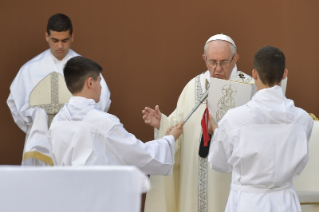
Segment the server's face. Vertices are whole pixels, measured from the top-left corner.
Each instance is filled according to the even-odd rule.
[[[60,32],[50,30],[50,35],[46,32],[45,36],[48,43],[50,47],[51,52],[58,60],[62,60],[68,53],[71,46],[71,44],[73,41],[73,33],[71,36],[69,30]]]

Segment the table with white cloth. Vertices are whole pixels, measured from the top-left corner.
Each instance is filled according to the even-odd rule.
[[[150,188],[148,177],[136,168],[129,166],[102,166],[80,167],[31,167],[9,166],[0,166],[0,211],[11,212],[16,212],[20,211],[29,212],[69,212],[73,211],[80,212],[139,212],[141,208],[141,194]]]
[[[301,204],[302,212],[319,212],[319,179],[318,181],[319,174],[319,121],[314,121],[312,133],[309,142],[309,159],[308,163],[303,171],[300,176],[295,178],[293,182],[295,189],[297,192]]]

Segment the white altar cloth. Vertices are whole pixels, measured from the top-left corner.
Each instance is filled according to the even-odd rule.
[[[13,212],[21,211],[28,212],[68,212],[72,211],[81,212],[101,212],[139,212],[141,205],[141,194],[150,188],[150,185],[147,176],[134,167],[126,166],[102,166],[80,167],[31,167],[9,166],[0,166],[0,211]]]

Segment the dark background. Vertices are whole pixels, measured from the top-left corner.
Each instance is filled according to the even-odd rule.
[[[262,46],[271,45],[279,48],[286,54],[288,73],[287,97],[293,99],[297,106],[319,115],[318,81],[319,23],[319,1],[275,0],[225,0],[221,1],[211,0],[192,1],[188,0],[163,0],[159,1],[149,0],[120,1],[102,0],[57,0],[53,1],[33,0],[14,0],[8,1],[0,0],[0,39],[1,43],[0,54],[1,73],[0,94],[1,121],[0,164],[20,164],[22,156],[25,135],[16,125],[6,104],[10,84],[23,64],[48,48],[44,35],[48,18],[58,12],[68,15],[73,22],[75,39],[71,49],[97,62],[104,67],[103,75],[111,91],[112,104],[109,112],[119,117],[126,129],[143,141],[153,140],[153,129],[145,125],[142,119],[141,111],[146,106],[154,107],[158,103],[162,112],[168,115],[174,110],[178,97],[186,83],[193,77],[207,69],[201,57],[206,40],[214,34],[223,33],[231,36],[237,45],[240,57],[238,69],[250,75],[253,67],[253,55]]]

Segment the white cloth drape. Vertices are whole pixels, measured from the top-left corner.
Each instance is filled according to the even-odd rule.
[[[0,210],[4,212],[80,212],[141,212],[141,194],[150,188],[148,177],[136,168],[127,166],[107,166],[75,167],[28,167],[6,166],[0,166]]]

